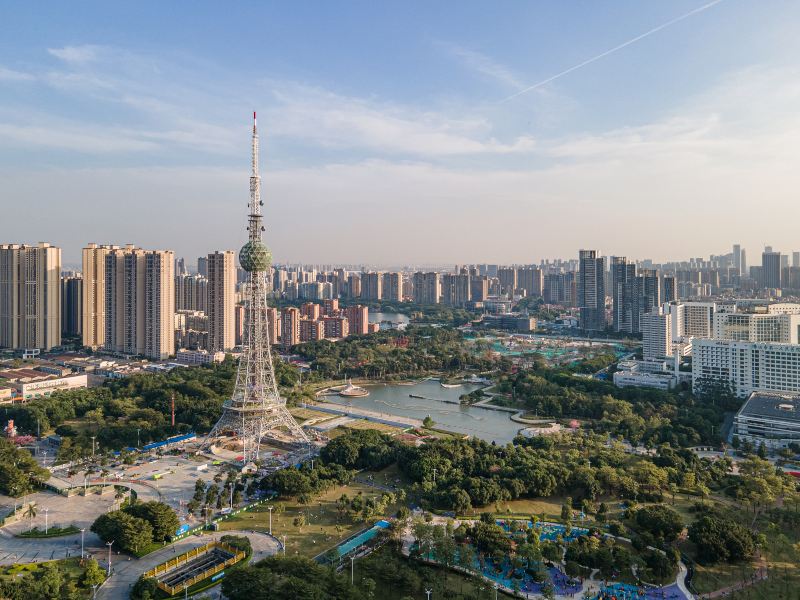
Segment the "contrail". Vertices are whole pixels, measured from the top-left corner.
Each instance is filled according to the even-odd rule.
[[[724,0],[714,0],[708,3],[670,20],[652,29],[599,54],[552,76],[531,86],[521,90],[507,97],[500,101],[502,103],[534,90],[605,57],[677,23],[706,10],[723,1]]]

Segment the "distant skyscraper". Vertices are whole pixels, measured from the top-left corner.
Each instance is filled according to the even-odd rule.
[[[471,300],[470,285],[470,276],[467,274],[444,274],[441,279],[441,298],[442,303],[450,306],[461,307],[465,306]]]
[[[579,270],[577,287],[578,303],[580,310],[580,328],[588,331],[603,331],[606,325],[605,314],[604,265],[603,257],[598,257],[596,250],[580,250],[579,255]]]
[[[186,267],[185,259],[181,257],[181,258],[176,259],[176,264],[175,271],[176,275],[185,275],[188,273]]]
[[[83,279],[79,276],[62,277],[61,282],[62,289],[61,294],[62,304],[61,308],[62,326],[62,336],[80,336],[82,325],[82,301]]]
[[[800,267],[800,252],[796,251],[792,253],[792,266],[795,267]]]
[[[631,286],[635,284],[636,272],[636,264],[628,263],[626,257],[612,256],[610,260],[610,278],[612,302],[612,324],[615,331],[620,332],[632,332],[631,300],[635,296],[632,292]]]
[[[472,275],[470,282],[470,300],[473,302],[485,302],[488,296],[489,284],[488,276],[480,275]]]
[[[401,302],[403,298],[403,278],[402,273],[396,272],[388,272],[383,274],[383,299],[395,302]]]
[[[741,253],[742,253],[741,247],[738,243],[733,246],[732,259],[733,257],[733,266],[735,270],[738,274],[742,273]]]
[[[763,287],[772,289],[773,288],[777,289],[781,288],[781,254],[778,252],[772,252],[770,248],[770,251],[765,251],[762,255],[762,269]]]
[[[414,286],[413,297],[414,302],[418,304],[436,304],[440,302],[441,292],[441,283],[440,274],[436,272],[415,272],[413,276],[413,282]]]
[[[110,351],[133,355],[140,355],[160,361],[175,354],[175,326],[174,257],[172,252],[159,250],[148,251],[129,245],[124,248],[109,251],[105,258],[105,348]]]
[[[359,276],[355,274],[350,274],[348,277],[348,282],[347,286],[348,292],[348,297],[352,299],[359,298],[362,291],[361,280]]]
[[[517,279],[517,270],[513,267],[502,267],[497,270],[497,274],[501,288],[501,293],[506,294],[513,295],[518,286]]]
[[[525,290],[527,296],[542,296],[543,280],[543,274],[540,268],[532,267],[525,267],[517,270],[517,286],[520,288]]]
[[[671,302],[677,300],[677,288],[676,279],[674,275],[662,277],[662,302]]]
[[[105,340],[105,297],[106,291],[105,268],[105,258],[109,251],[120,248],[118,246],[89,243],[82,251],[83,285],[82,308],[82,342],[84,346],[96,349],[104,346]]]
[[[361,298],[365,300],[376,301],[381,300],[383,296],[383,274],[375,272],[366,272],[361,274]]]
[[[33,349],[48,350],[61,343],[61,249],[44,243],[33,246],[12,244],[0,245],[0,347],[19,349]]]
[[[235,345],[235,317],[236,269],[234,252],[230,251],[218,252],[208,254],[207,260],[208,274],[207,297],[207,312],[209,319],[208,351],[226,351],[232,349]]]
[[[207,257],[198,257],[197,262],[197,273],[204,277],[208,277],[208,261]]]

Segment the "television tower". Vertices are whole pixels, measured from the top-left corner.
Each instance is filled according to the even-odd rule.
[[[252,155],[248,225],[248,241],[239,252],[239,264],[248,274],[245,284],[245,325],[242,354],[239,362],[235,386],[231,398],[225,401],[222,415],[206,439],[206,446],[227,439],[240,442],[244,463],[257,461],[264,438],[276,440],[284,444],[309,445],[309,439],[286,408],[284,399],[280,397],[276,383],[270,347],[267,318],[268,277],[271,266],[271,253],[262,240],[263,227],[261,209],[259,166],[259,140],[257,131],[256,116],[253,112]]]

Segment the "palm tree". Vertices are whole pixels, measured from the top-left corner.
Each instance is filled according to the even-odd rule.
[[[32,503],[29,503],[27,508],[23,514],[23,518],[28,517],[30,520],[30,531],[33,527],[33,519],[36,517],[37,513],[36,505]]]

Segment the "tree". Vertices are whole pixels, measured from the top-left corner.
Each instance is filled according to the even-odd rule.
[[[26,509],[23,514],[23,518],[30,518],[30,530],[34,529],[33,528],[33,520],[37,514],[37,509],[35,504],[29,503]]]
[[[174,510],[168,505],[164,503],[155,501],[151,501],[143,503],[136,503],[125,510],[130,514],[146,521],[151,525],[153,532],[153,539],[156,541],[166,541],[176,534],[176,532],[180,526],[179,520]]]
[[[106,577],[105,571],[100,567],[96,560],[90,559],[86,564],[82,580],[83,587],[90,587],[101,584],[105,581]]]
[[[131,600],[154,600],[157,596],[159,589],[155,578],[145,578],[141,576],[134,585],[131,591],[130,596]]]
[[[153,542],[153,528],[148,521],[131,515],[124,511],[114,511],[99,516],[92,525],[90,530],[95,533],[105,542],[114,541],[120,549],[126,551],[137,552]]]
[[[435,424],[435,422],[431,416],[427,415],[423,420],[423,426],[428,429],[432,428]]]
[[[696,545],[698,554],[698,562],[705,563],[728,562],[737,562],[750,557],[755,550],[755,539],[751,532],[731,518],[716,514],[708,513],[697,520],[689,529],[689,539]]]
[[[675,540],[683,529],[683,522],[679,514],[673,509],[669,507],[661,505],[654,505],[640,508],[635,511],[634,515],[634,519],[639,529],[647,532],[658,538],[663,538],[664,541],[671,542]]]

